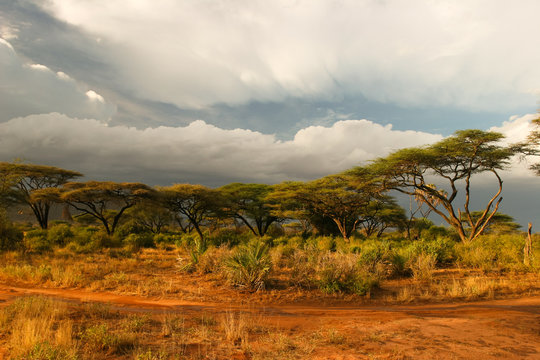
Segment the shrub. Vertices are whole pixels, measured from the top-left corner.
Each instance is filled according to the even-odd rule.
[[[368,241],[370,240],[364,242],[360,249],[355,248],[355,252],[358,251],[359,253],[359,263],[367,266],[370,268],[374,269],[377,264],[388,260],[390,256],[391,251],[389,242],[384,241],[374,240]]]
[[[97,232],[98,232],[97,228],[91,227],[87,227],[77,226],[72,229],[72,230],[74,234],[73,241],[78,245],[84,246],[91,242],[92,238],[92,235]]]
[[[138,234],[132,233],[123,240],[123,244],[133,251],[137,251],[141,248],[147,248],[155,246],[152,234],[146,233],[140,233]]]
[[[207,249],[204,253],[199,256],[198,261],[196,268],[199,272],[204,273],[221,273],[226,259],[230,256],[230,250],[224,246],[219,247],[211,247]]]
[[[4,209],[0,209],[0,251],[15,250],[21,243],[23,239],[23,232],[15,226],[13,224],[8,218]]]
[[[467,267],[476,268],[486,271],[493,269],[496,265],[497,256],[496,251],[492,249],[488,249],[481,246],[477,246],[474,242],[473,244],[460,244],[456,247],[457,259],[457,263],[461,266]]]
[[[153,240],[156,245],[172,245],[181,240],[181,235],[175,234],[162,233],[158,233],[153,235]]]
[[[411,252],[413,257],[422,254],[422,253],[432,255],[435,259],[437,264],[441,264],[450,263],[454,261],[455,257],[455,253],[454,249],[456,242],[452,239],[445,237],[439,237],[434,240],[429,240],[423,239],[410,243],[409,248]]]
[[[502,270],[509,269],[525,270],[523,263],[523,248],[526,234],[522,233],[512,233],[510,234],[493,234],[481,236],[469,243],[460,244],[456,247],[457,261],[460,265],[469,267],[478,268],[486,271],[496,269]]]
[[[418,280],[431,280],[434,272],[436,263],[436,259],[435,255],[426,253],[421,253],[415,257],[410,260],[409,266],[412,272],[414,278]]]
[[[317,274],[319,287],[323,292],[330,293],[340,292],[353,293],[360,295],[368,294],[372,288],[378,285],[379,281],[377,277],[359,266],[358,259],[358,255],[353,254],[333,253],[328,253],[320,257],[317,267]]]
[[[233,255],[226,260],[225,265],[227,275],[231,283],[237,286],[244,287],[251,290],[259,290],[264,289],[271,266],[271,261],[268,248],[261,240],[255,240],[238,248]]]
[[[300,236],[282,236],[275,238],[272,240],[273,246],[283,245],[283,246],[287,245],[294,248],[303,248],[306,243],[306,239]]]
[[[296,250],[290,258],[291,274],[290,278],[293,285],[303,288],[309,288],[313,287],[316,283],[315,275],[316,271],[316,266],[317,258],[312,255],[314,254],[309,254],[308,251],[302,250]]]
[[[404,248],[397,248],[392,251],[389,258],[391,275],[396,276],[403,276],[410,275],[411,271],[410,267],[408,266],[410,261],[411,252]]]
[[[316,237],[311,237],[306,240],[306,245],[311,245],[315,246],[318,250],[323,251],[334,251],[336,248],[336,241],[334,237],[330,236],[318,236]]]
[[[209,243],[217,247],[224,245],[231,247],[236,246],[240,244],[244,244],[248,242],[252,235],[249,233],[236,230],[236,229],[225,228],[223,229],[219,229],[213,232],[209,238]]]
[[[49,240],[47,234],[47,230],[36,229],[27,232],[24,237],[23,241],[24,243],[24,247],[27,252],[36,253],[41,253],[52,250],[52,244]]]
[[[108,248],[115,247],[119,247],[121,244],[121,240],[116,234],[115,236],[107,234],[105,231],[101,230],[92,234],[91,239],[92,247],[97,250],[98,249]]]
[[[49,228],[47,232],[47,238],[50,243],[56,245],[64,245],[70,240],[74,238],[74,234],[69,225],[60,223]]]
[[[122,336],[112,333],[106,324],[100,324],[102,325],[97,325],[86,328],[80,335],[81,340],[89,351],[104,351],[111,353],[122,354],[134,348],[136,344],[136,337],[133,333],[131,336],[126,335]]]
[[[178,258],[180,271],[191,272],[196,271],[201,255],[203,255],[208,248],[208,244],[205,239],[201,239],[198,237],[190,238],[191,241],[185,246],[189,252],[190,258],[187,263],[186,263],[184,258],[180,257]]]

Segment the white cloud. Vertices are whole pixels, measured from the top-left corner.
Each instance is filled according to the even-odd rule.
[[[512,116],[500,126],[495,126],[490,128],[489,131],[499,132],[505,135],[504,143],[509,144],[521,142],[525,140],[530,133],[536,127],[532,124],[532,120],[539,118],[540,114],[529,114],[521,116]]]
[[[103,97],[99,94],[92,90],[90,90],[85,93],[90,100],[95,101],[102,103],[105,103],[105,101]]]
[[[48,10],[59,18],[83,29],[118,47],[111,50],[109,61],[114,64],[123,84],[138,96],[148,99],[176,104],[182,107],[201,107],[217,103],[239,104],[253,100],[278,101],[289,96],[322,98],[326,100],[347,95],[362,94],[372,100],[416,106],[433,106],[448,105],[475,110],[506,111],[535,104],[540,80],[540,41],[537,15],[540,11],[540,2],[531,0],[520,1],[518,5],[503,0],[441,1],[375,1],[371,0],[315,1],[233,1],[218,2],[198,1],[147,1],[128,2],[116,0],[68,1],[53,0],[46,5]]]
[[[13,118],[27,115],[54,112],[64,113],[74,117],[92,117],[106,122],[115,111],[115,107],[104,100],[102,96],[93,91],[87,89],[63,72],[54,72],[45,65],[37,64],[27,64],[18,56],[9,42],[0,38],[0,109],[0,123]]]
[[[33,163],[50,164],[80,171],[92,178],[141,181],[166,184],[185,181],[216,184],[234,181],[253,181],[270,183],[296,179],[311,179],[338,172],[363,163],[401,147],[414,146],[441,139],[440,135],[409,131],[395,131],[389,126],[382,126],[366,120],[339,121],[330,127],[313,126],[300,130],[291,141],[279,141],[274,136],[243,129],[225,130],[198,120],[185,127],[160,127],[141,130],[123,126],[108,126],[96,120],[81,120],[55,113],[13,119],[0,125],[0,157],[7,160],[19,157]]]
[[[528,114],[523,116],[512,116],[500,126],[491,127],[488,131],[493,131],[501,133],[505,135],[505,139],[500,143],[505,144],[513,144],[525,141],[530,132],[536,128],[531,121],[535,119],[539,118],[539,114]],[[505,178],[527,180],[537,182],[539,181],[538,177],[529,169],[529,166],[539,161],[538,157],[524,156],[518,156],[520,155],[514,157],[508,169],[502,173]]]

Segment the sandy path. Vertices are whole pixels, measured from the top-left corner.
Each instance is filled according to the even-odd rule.
[[[378,305],[344,306],[292,304],[288,305],[244,306],[233,304],[188,302],[177,299],[158,299],[79,290],[26,288],[0,285],[0,301],[7,303],[20,296],[39,294],[72,301],[110,303],[113,307],[127,311],[162,312],[176,311],[188,315],[204,312],[219,313],[227,311],[247,311],[262,316],[265,322],[277,325],[292,335],[300,335],[331,328],[345,338],[342,345],[333,344],[316,349],[311,358],[326,359],[367,359],[371,358],[390,359],[540,359],[540,297],[463,303],[416,305],[398,305],[384,306]]]

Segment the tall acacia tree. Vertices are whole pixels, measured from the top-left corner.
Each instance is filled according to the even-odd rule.
[[[272,185],[256,184],[232,183],[217,189],[221,195],[223,200],[223,205],[222,209],[225,214],[239,220],[249,228],[255,236],[261,237],[265,235],[271,225],[282,220],[282,219],[274,214],[272,205],[273,201],[269,196],[274,188]]]
[[[404,149],[394,152],[387,157],[378,159],[371,165],[371,169],[380,175],[386,187],[418,198],[456,230],[462,241],[470,241],[476,238],[484,231],[497,210],[502,199],[501,195],[503,182],[498,172],[507,165],[511,157],[517,153],[513,147],[507,147],[497,144],[504,136],[500,133],[477,130],[463,130],[430,146]],[[497,187],[478,217],[473,217],[470,209],[471,195],[471,178],[475,175],[481,173],[491,173],[496,181]],[[465,199],[462,209],[454,205],[462,183]],[[430,175],[447,184],[447,189],[440,189],[432,185]],[[438,208],[439,203],[443,209]]]
[[[60,196],[63,201],[81,213],[78,216],[86,214],[96,219],[102,223],[107,234],[112,235],[116,229],[124,212],[146,198],[153,197],[156,191],[144,184],[140,183],[131,183],[127,182],[121,183],[105,181],[90,181],[86,182],[74,182],[66,183],[63,187],[63,191]]]
[[[160,196],[163,206],[170,210],[176,217],[181,226],[184,219],[193,227],[199,236],[202,244],[204,242],[204,236],[201,227],[204,222],[213,215],[218,207],[219,196],[218,192],[202,185],[182,184],[176,184],[169,187],[159,188]]]
[[[11,186],[11,190],[10,195],[14,201],[26,204],[30,207],[35,216],[38,223],[42,229],[47,229],[50,209],[53,203],[58,202],[57,192],[54,190],[66,183],[74,178],[83,176],[78,172],[63,169],[51,166],[16,163],[0,162],[0,171],[1,177],[7,179]]]

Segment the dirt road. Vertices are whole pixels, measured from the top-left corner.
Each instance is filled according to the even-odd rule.
[[[180,312],[187,316],[196,316],[201,313],[223,313],[227,311],[243,311],[259,315],[268,323],[274,324],[288,333],[296,336],[326,329],[330,329],[341,336],[341,341],[316,349],[310,358],[329,359],[540,359],[540,297],[463,303],[419,305],[368,305],[356,306],[352,304],[337,306],[325,304],[302,304],[254,306],[245,306],[237,304],[207,303],[190,302],[179,299],[162,299],[65,289],[35,289],[0,285],[0,302],[7,304],[19,296],[44,295],[74,302],[104,302],[121,311],[154,313],[167,312]]]

